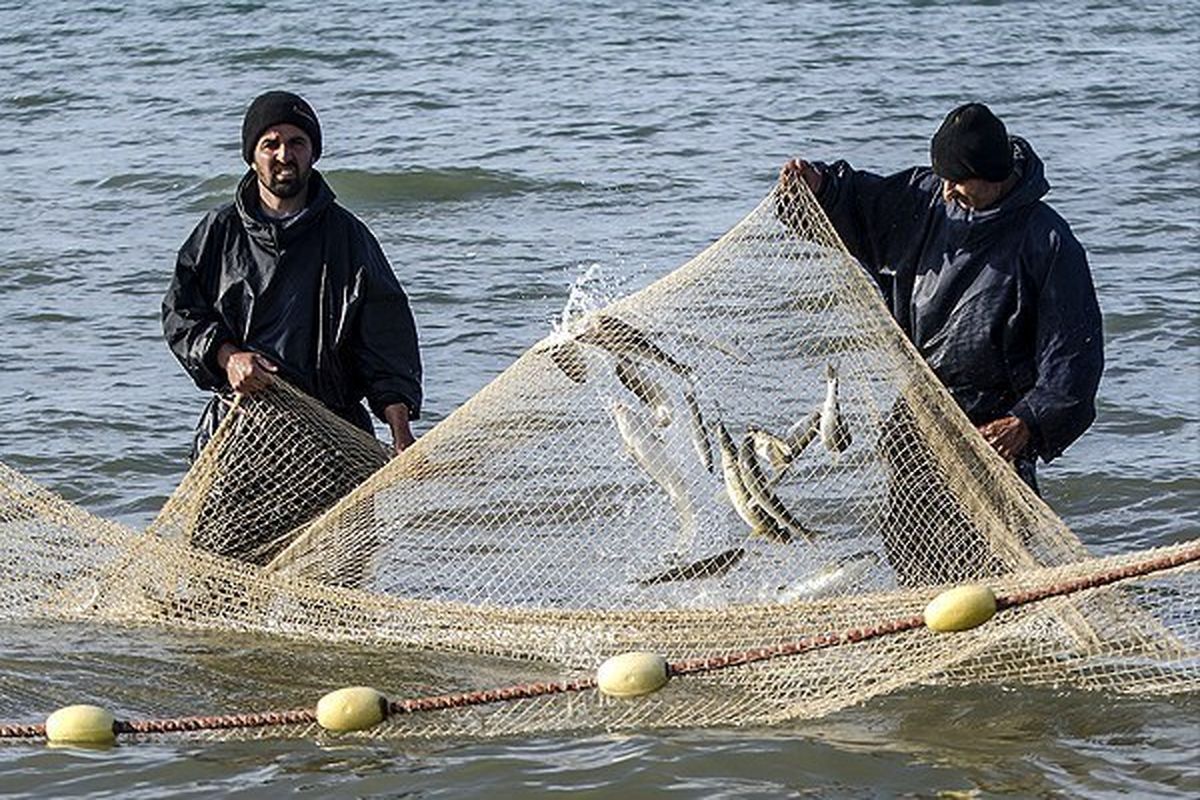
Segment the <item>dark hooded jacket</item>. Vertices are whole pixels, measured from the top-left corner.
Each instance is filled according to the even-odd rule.
[[[282,376],[319,400],[338,415],[370,432],[373,426],[361,402],[364,398],[382,420],[384,407],[398,402],[408,406],[410,419],[418,418],[422,401],[421,368],[416,329],[408,301],[376,239],[362,222],[335,202],[335,195],[318,171],[311,172],[307,207],[299,216],[282,223],[259,216],[256,177],[252,170],[241,181],[234,201],[207,214],[181,248],[161,313],[166,343],[199,388],[225,393],[231,389],[215,358],[223,342],[260,353],[278,365]],[[197,441],[202,445],[220,417],[222,405],[213,401],[202,418]]]
[[[1028,424],[1036,453],[1049,462],[1086,430],[1095,417],[1095,397],[1103,365],[1101,318],[1085,253],[1065,221],[1041,200],[1049,188],[1041,161],[1026,141],[1012,136],[1018,182],[996,206],[976,212],[942,200],[940,179],[928,168],[914,168],[885,177],[853,169],[844,161],[818,166],[825,178],[817,198],[847,247],[875,279],[896,320],[975,425],[1012,414]]]

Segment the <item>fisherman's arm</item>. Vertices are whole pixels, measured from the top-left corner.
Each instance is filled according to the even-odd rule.
[[[220,368],[225,372],[228,383],[234,391],[244,394],[253,394],[266,388],[272,383],[272,377],[278,370],[277,365],[258,353],[240,349],[228,341],[220,345],[217,352],[216,360]]]
[[[412,433],[409,420],[409,406],[404,402],[388,404],[383,410],[383,415],[391,432],[394,452],[398,454],[406,449],[416,441]]]
[[[399,453],[414,441],[409,422],[419,418],[422,399],[422,370],[416,326],[407,297],[378,245],[369,233],[364,232],[368,256],[364,272],[364,299],[351,344],[356,368],[366,387],[367,400],[373,412],[390,427],[395,451]]]
[[[1031,441],[1032,435],[1030,428],[1020,417],[1009,415],[987,423],[977,428],[988,443],[1004,458],[1009,461],[1015,461],[1026,449]]]
[[[1028,426],[1031,444],[1046,462],[1052,460],[1089,427],[1095,417],[1095,397],[1103,367],[1102,320],[1084,250],[1068,230],[1051,230],[1047,237],[1047,268],[1038,292],[1035,343],[1036,384],[1014,405],[1011,414]]]
[[[212,295],[214,287],[206,284],[205,277],[218,266],[213,223],[214,215],[209,213],[194,230],[179,251],[171,283],[163,300],[161,315],[164,337],[169,348],[200,389],[221,389],[227,384],[225,370],[218,360],[218,352],[223,344],[234,340],[234,336],[215,309]]]
[[[914,168],[886,176],[854,169],[845,160],[829,164],[792,159],[781,169],[776,213],[793,231],[801,232],[801,181],[807,185],[850,253],[875,277],[902,258],[914,238],[923,235],[922,217],[928,211],[931,194],[922,183],[922,171]]]

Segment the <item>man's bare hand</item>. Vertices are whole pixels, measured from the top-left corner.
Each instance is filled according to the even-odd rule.
[[[803,159],[791,159],[782,166],[780,173],[779,180],[785,190],[794,190],[798,181],[803,180],[814,195],[820,191],[824,177],[819,170]]]
[[[253,394],[267,388],[273,380],[273,374],[278,371],[278,367],[268,359],[256,353],[239,350],[231,344],[223,344],[218,352],[218,362],[225,370],[229,384],[234,391],[244,394]]]
[[[1028,445],[1032,435],[1027,425],[1020,419],[1014,416],[1006,416],[977,427],[985,439],[1002,457],[1011,462],[1021,455]]]
[[[398,455],[414,443],[415,439],[411,431],[409,419],[409,408],[403,403],[395,403],[384,408],[384,416],[392,433],[394,453]]]

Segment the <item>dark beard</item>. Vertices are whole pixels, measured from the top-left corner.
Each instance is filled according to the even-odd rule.
[[[268,182],[264,184],[265,188],[280,199],[290,199],[299,195],[307,190],[309,175],[305,174],[298,174],[293,178],[282,180],[272,176]]]

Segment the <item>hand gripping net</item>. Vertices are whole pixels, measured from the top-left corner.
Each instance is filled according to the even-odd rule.
[[[481,654],[524,674],[568,680],[587,676],[609,655],[636,649],[724,666],[673,681],[653,697],[617,701],[588,690],[394,717],[371,735],[489,735],[540,730],[756,723],[823,714],[919,682],[1025,681],[1144,693],[1194,690],[1198,678],[1195,563],[1010,609],[979,629],[950,636],[914,629],[775,658],[739,662],[741,655],[916,615],[942,584],[985,579],[998,590],[1017,593],[1115,571],[1143,554],[1090,560],[1078,540],[982,440],[893,322],[869,279],[849,256],[810,196],[782,197],[775,191],[735,228],[687,264],[639,292],[564,324],[400,456],[388,461],[379,445],[282,382],[255,398],[242,398],[146,533],[91,517],[7,469],[0,470],[0,542],[6,590],[0,617],[13,625],[39,619],[176,626],[370,643],[411,654],[415,649]],[[309,733],[311,724],[272,727],[268,735]],[[0,710],[29,714],[23,702],[0,696]]]

